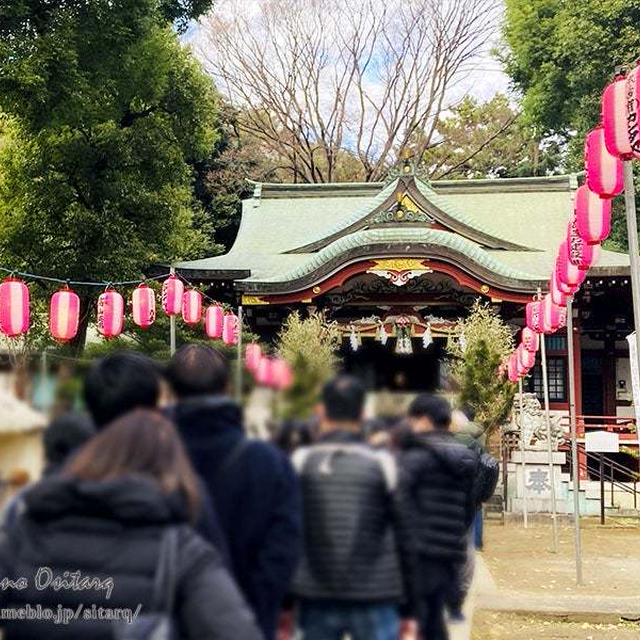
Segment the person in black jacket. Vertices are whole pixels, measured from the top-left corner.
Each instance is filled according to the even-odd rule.
[[[94,423],[99,430],[114,420],[137,408],[157,408],[160,402],[163,381],[159,366],[151,359],[143,354],[125,350],[115,352],[95,361],[91,366],[84,381],[84,399]],[[229,554],[227,540],[220,525],[219,518],[209,491],[199,477],[200,484],[201,506],[196,528],[201,535],[215,546],[222,555],[226,563],[229,564]]]
[[[225,356],[211,346],[187,345],[179,349],[170,362],[167,374],[179,401],[172,414],[193,463],[212,495],[230,550],[232,572],[253,610],[267,640],[274,638],[281,604],[300,556],[301,532],[299,489],[295,474],[287,457],[273,445],[262,441],[248,440],[244,432],[240,407],[226,394],[229,384],[229,367]]]
[[[365,442],[362,430],[362,414],[365,391],[359,380],[343,374],[327,383],[323,391],[323,407],[319,433],[314,444],[298,449],[292,458],[301,480],[305,542],[303,558],[291,590],[300,602],[300,624],[305,640],[340,640],[346,632],[354,640],[397,640],[399,624],[397,608],[403,597],[403,583],[400,567],[398,527],[393,496],[397,473],[393,457],[387,452],[374,450]]]
[[[413,589],[412,597],[422,635],[430,640],[445,640],[448,636],[444,619],[444,599],[455,579],[457,568],[466,559],[468,530],[475,513],[474,483],[479,462],[477,453],[458,442],[448,430],[451,420],[451,409],[446,399],[423,393],[413,401],[408,412],[412,432],[404,437],[400,466],[401,470],[398,494],[408,529],[408,543],[414,562],[410,583]]]
[[[183,446],[172,424],[157,412],[139,409],[113,423],[92,439],[55,475],[48,477],[25,493],[25,510],[14,526],[0,535],[0,574],[13,584],[0,591],[0,607],[17,612],[14,620],[3,619],[4,640],[31,640],[35,638],[74,640],[112,640],[116,620],[129,622],[137,615],[162,611],[162,604],[153,599],[161,544],[168,530],[174,530],[177,543],[175,563],[163,574],[168,584],[160,585],[165,592],[173,585],[171,614],[181,638],[189,640],[258,640],[262,637],[253,618],[216,550],[203,540],[188,524],[195,519],[199,503],[198,484]],[[41,611],[40,615],[19,619],[20,611]]]

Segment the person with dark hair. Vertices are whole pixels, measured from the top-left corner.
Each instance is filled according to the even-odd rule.
[[[135,409],[158,407],[164,381],[159,366],[150,358],[142,354],[131,351],[121,350],[101,358],[91,365],[84,382],[84,392],[85,402],[96,426],[100,429],[110,422]],[[217,513],[208,488],[202,482],[200,489],[202,503],[196,528],[201,535],[218,549],[227,562],[229,553],[226,537],[222,531]]]
[[[293,582],[292,592],[300,601],[299,624],[306,640],[340,640],[346,632],[354,640],[397,640],[399,627],[398,606],[403,597],[403,584],[397,547],[400,542],[393,497],[397,473],[394,460],[388,452],[374,450],[365,442],[362,430],[362,418],[365,390],[358,378],[340,374],[323,388],[319,434],[313,445],[297,449],[292,458],[301,479],[305,536],[303,559]]]
[[[43,433],[43,446],[46,465],[44,471],[45,475],[56,472],[77,449],[84,444],[97,432],[88,416],[78,413],[66,413],[54,418]]]
[[[168,366],[167,375],[179,401],[173,411],[173,417],[196,469],[201,475],[212,496],[229,546],[232,571],[254,612],[265,637],[272,640],[275,636],[278,613],[300,555],[301,533],[299,490],[293,469],[287,457],[270,443],[248,439],[244,432],[240,407],[228,396],[229,368],[226,358],[214,348],[202,345],[186,345],[178,350]]]
[[[43,436],[43,445],[45,462],[44,475],[50,475],[57,472],[70,455],[90,439],[95,433],[95,428],[90,420],[86,415],[75,413],[66,413],[54,418],[45,430]],[[20,515],[24,510],[24,497],[25,488],[23,487],[9,499],[4,508],[2,516],[2,526],[6,528],[13,526]]]
[[[161,373],[154,361],[144,355],[131,351],[117,351],[95,361],[90,367],[84,382],[84,396],[85,402],[97,428],[99,429],[134,408],[153,408],[157,406],[161,390]]]
[[[401,469],[398,493],[405,520],[408,524],[408,542],[411,556],[416,560],[410,564],[413,569],[409,581],[413,589],[412,598],[422,635],[430,640],[445,640],[448,636],[444,618],[444,599],[455,580],[457,568],[466,560],[468,531],[475,513],[474,484],[478,466],[478,455],[467,447],[457,442],[449,430],[452,414],[450,404],[443,398],[429,394],[420,394],[411,404],[407,412],[412,432],[404,438],[400,464]]]
[[[88,442],[65,465],[58,474],[46,478],[24,494],[26,508],[16,524],[0,538],[0,574],[14,581],[21,577],[27,578],[26,588],[1,591],[0,606],[17,610],[29,606],[58,611],[58,606],[80,614],[64,625],[50,619],[2,620],[5,640],[25,640],[35,638],[109,640],[116,637],[113,621],[81,614],[96,609],[139,611],[138,615],[163,613],[173,618],[179,637],[189,640],[259,640],[261,636],[250,612],[216,550],[203,540],[189,525],[195,521],[200,502],[197,478],[174,426],[158,412],[138,409],[113,422]],[[65,579],[73,586],[61,589],[39,588],[53,579]]]

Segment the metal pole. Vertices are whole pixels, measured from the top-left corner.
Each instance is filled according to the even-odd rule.
[[[170,354],[171,358],[175,353],[176,349],[176,316],[172,314],[170,317]],[[170,274],[173,275],[175,274],[175,269],[172,265],[170,268]]]
[[[572,469],[573,497],[574,538],[576,573],[576,581],[578,585],[583,584],[581,539],[580,522],[579,483],[579,466],[577,440],[576,393],[573,324],[573,300],[570,296],[567,300],[567,335],[568,357],[569,391],[569,407]]]
[[[523,521],[523,525],[525,529],[528,528],[528,514],[526,488],[526,458],[525,439],[523,415],[523,389],[522,378],[519,378],[518,384],[519,386],[519,415],[520,437],[520,450],[521,454],[522,476]]]
[[[556,503],[555,480],[554,473],[552,439],[551,424],[549,404],[549,396],[546,353],[546,338],[543,332],[540,335],[544,399],[546,426],[547,426],[547,444],[548,462],[550,481],[550,492],[552,512],[553,552],[557,554],[558,548],[558,537],[557,522]]]
[[[638,360],[638,369],[640,372],[640,254],[638,237],[637,220],[633,173],[633,164],[631,160],[627,160],[623,162],[624,168],[624,192],[628,240],[630,263],[630,270],[632,293],[636,347],[636,356]]]
[[[605,498],[604,475],[604,457],[601,452],[599,455],[599,464],[600,486],[600,524],[603,525],[605,524]]]
[[[236,398],[239,403],[242,399],[243,373],[242,344],[243,342],[243,309],[242,305],[239,305],[238,310],[238,330],[237,353],[236,387]]]

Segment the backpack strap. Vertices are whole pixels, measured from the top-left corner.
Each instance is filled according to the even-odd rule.
[[[172,615],[176,597],[178,578],[178,527],[170,526],[164,532],[161,539],[159,554],[154,580],[152,607],[156,611]]]

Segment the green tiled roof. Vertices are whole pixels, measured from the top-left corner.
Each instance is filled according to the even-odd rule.
[[[314,269],[327,268],[330,262],[339,262],[340,253],[352,252],[364,243],[385,248],[385,255],[390,255],[395,246],[398,256],[404,256],[406,245],[424,245],[425,254],[411,256],[429,258],[429,247],[437,244],[502,277],[525,282],[546,280],[551,270],[559,242],[565,235],[577,182],[575,176],[554,176],[540,178],[440,181],[428,184],[416,179],[415,185],[428,204],[441,211],[454,222],[482,235],[475,239],[423,225],[391,224],[368,228],[371,213],[393,195],[398,183],[398,178],[386,185],[380,183],[302,184],[255,184],[254,196],[243,201],[242,220],[236,241],[228,254],[179,264],[178,268],[204,278],[242,278],[242,288],[250,291],[251,283],[285,283],[312,274]],[[599,265],[593,268],[594,275],[628,273],[628,255],[603,251]],[[485,243],[482,238],[496,238],[498,243]],[[499,248],[500,243],[510,243],[506,248]]]
[[[376,247],[390,243],[401,245],[405,244],[445,247],[461,255],[465,256],[473,262],[499,275],[512,279],[538,281],[541,275],[534,273],[528,273],[515,267],[511,267],[501,262],[498,257],[502,252],[495,251],[493,256],[474,242],[448,231],[405,227],[363,230],[341,237],[316,253],[308,254],[305,262],[269,281],[287,282],[303,278],[349,250],[364,246],[372,247],[371,257],[377,257]],[[411,253],[406,255],[416,257]]]

